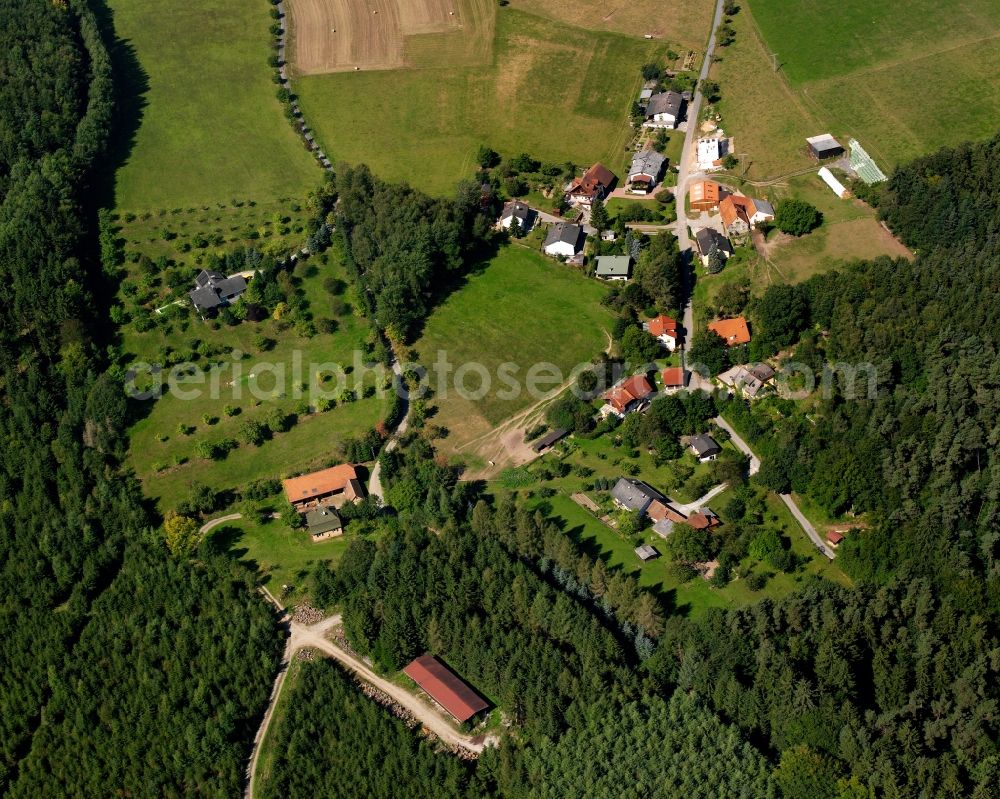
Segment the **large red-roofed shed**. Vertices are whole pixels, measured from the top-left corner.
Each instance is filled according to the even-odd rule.
[[[487,708],[488,704],[467,684],[432,654],[424,654],[414,660],[402,670],[408,676],[438,704],[442,707],[459,722],[464,722]]]

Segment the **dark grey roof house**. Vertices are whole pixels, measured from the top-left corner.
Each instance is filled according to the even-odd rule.
[[[316,541],[339,535],[343,528],[342,520],[334,508],[327,506],[320,506],[306,513],[306,527],[312,538]]]
[[[220,307],[235,301],[246,290],[247,282],[245,278],[239,274],[227,277],[216,271],[202,270],[195,279],[196,289],[190,292],[189,296],[196,309],[200,313],[212,313]]]
[[[518,201],[505,202],[500,218],[500,226],[504,228],[509,228],[513,219],[517,219],[521,230],[530,230],[534,223],[535,217],[535,212],[525,203]]]
[[[681,94],[673,91],[667,91],[653,95],[646,106],[645,113],[647,121],[652,120],[653,124],[665,125],[673,128],[680,121],[685,101]]]
[[[776,374],[774,369],[768,363],[758,363],[749,367],[747,370],[759,380],[765,383],[773,378]]]
[[[573,256],[582,249],[582,241],[584,237],[583,228],[579,225],[563,222],[558,222],[550,227],[543,244],[543,248],[547,254]]]
[[[713,244],[728,257],[733,254],[733,248],[728,238],[713,228],[702,228],[696,232],[695,236],[699,254],[706,258],[711,251]]]
[[[634,153],[627,179],[629,183],[635,182],[637,178],[644,178],[655,184],[661,177],[667,158],[655,150],[650,149]]]
[[[611,496],[618,505],[628,510],[644,512],[653,500],[665,501],[665,497],[641,481],[629,478],[620,478],[611,491]]]
[[[689,438],[689,445],[700,460],[708,460],[713,459],[721,453],[721,448],[710,435],[704,433]]]

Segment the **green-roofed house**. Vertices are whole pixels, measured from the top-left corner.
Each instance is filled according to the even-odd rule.
[[[316,542],[343,535],[343,523],[335,508],[327,506],[319,506],[308,512],[305,517],[306,521],[306,527],[313,541]]]
[[[597,256],[595,274],[599,279],[621,281],[628,280],[631,273],[632,259],[626,255],[618,255],[614,256]]]

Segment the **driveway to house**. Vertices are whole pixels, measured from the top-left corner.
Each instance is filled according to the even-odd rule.
[[[814,527],[808,520],[801,511],[790,494],[781,494],[780,497],[789,510],[813,542],[819,551],[829,559],[833,560],[835,556],[833,550],[826,545]]]
[[[567,222],[567,220],[550,213],[545,212],[537,208],[531,207],[531,210],[534,211],[537,216],[537,220],[549,224],[555,224],[561,222]],[[593,235],[596,233],[596,229],[585,223],[582,227],[584,231],[587,235]]]
[[[810,539],[821,553],[831,560],[835,557],[833,550],[827,546],[811,523],[800,510],[790,494],[780,494],[779,496]],[[750,475],[756,474],[760,468],[760,461],[746,443],[722,417],[718,416],[713,421],[721,428],[729,433],[733,444],[751,458],[749,471]]]
[[[405,406],[404,416],[384,446],[384,451],[392,451],[397,446],[399,437],[406,433],[408,426],[408,420],[410,409],[410,404],[407,396],[402,396],[401,398]],[[376,459],[370,474],[368,486],[368,493],[377,497],[384,503],[383,489],[380,478],[381,463]],[[398,361],[394,358],[391,368],[397,379],[402,382],[402,370]]]
[[[242,513],[232,513],[209,521],[202,525],[199,530],[199,534],[203,535],[218,526],[227,522],[238,520],[242,518]]]
[[[724,0],[717,0],[710,36],[695,93],[687,111],[688,121],[675,191],[675,203],[677,211],[675,230],[681,252],[687,253],[689,262],[694,261],[688,229],[688,220],[685,208],[688,182],[701,176],[700,173],[689,174],[693,151],[698,134],[698,120],[703,99],[701,84],[708,76],[713,59],[716,42],[716,32],[722,17]],[[685,344],[690,340],[694,325],[690,285],[687,292],[688,301],[683,314],[683,324],[685,332]],[[682,353],[682,365],[686,366],[686,348]]]
[[[717,416],[713,420],[718,426],[729,434],[734,445],[750,458],[749,475],[753,476],[759,471],[761,464],[759,458],[755,455],[747,444],[726,421],[723,417]]]
[[[728,488],[728,483],[723,483],[714,487],[704,495],[693,502],[682,505],[673,506],[683,515],[688,516],[707,506],[710,501]]]

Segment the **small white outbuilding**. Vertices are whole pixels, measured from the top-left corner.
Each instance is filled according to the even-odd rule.
[[[849,192],[843,185],[832,173],[826,166],[819,169],[818,174],[821,178],[831,189],[838,197],[843,198],[849,197]]]

